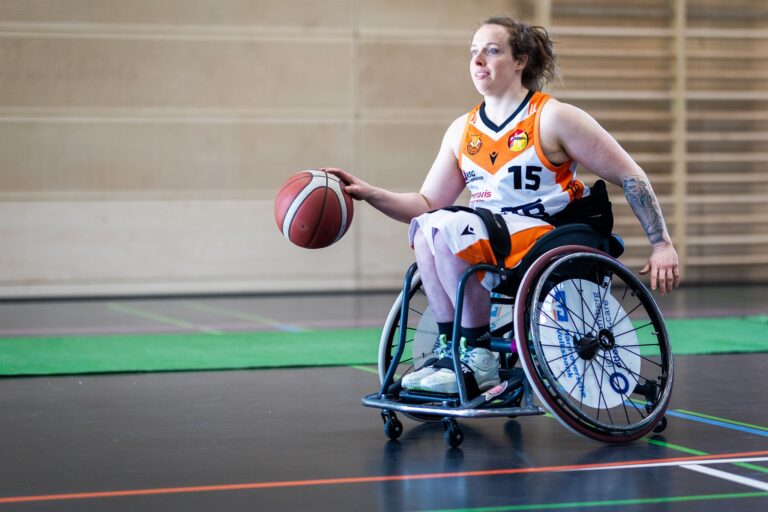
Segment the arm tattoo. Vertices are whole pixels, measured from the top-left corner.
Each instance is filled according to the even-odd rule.
[[[623,179],[623,187],[625,195],[632,209],[638,218],[652,245],[664,241],[663,236],[666,229],[665,224],[659,204],[650,186],[646,180],[638,176],[632,176]]]

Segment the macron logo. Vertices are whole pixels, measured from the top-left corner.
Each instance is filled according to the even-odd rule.
[[[474,229],[469,225],[467,225],[462,232],[461,235],[474,235]]]

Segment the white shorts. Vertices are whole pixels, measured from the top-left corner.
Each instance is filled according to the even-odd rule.
[[[432,253],[434,256],[434,236],[439,231],[451,252],[471,265],[481,263],[498,264],[490,243],[487,229],[481,218],[476,214],[464,211],[438,210],[415,218],[410,222],[409,241],[412,248],[416,231],[422,230]],[[511,268],[516,266],[539,238],[553,229],[552,225],[542,220],[510,213],[503,213],[502,216],[506,222],[511,238],[511,254],[504,260],[504,267]],[[482,272],[478,274],[484,287],[491,290],[500,283],[498,274]]]

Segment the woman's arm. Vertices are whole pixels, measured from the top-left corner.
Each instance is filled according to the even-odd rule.
[[[386,215],[396,220],[407,223],[415,217],[432,210],[452,205],[461,193],[465,184],[458,164],[457,153],[458,143],[466,116],[462,116],[451,124],[445,134],[439,151],[429,171],[419,192],[395,192],[372,185],[343,170],[334,168],[323,169],[336,175],[344,182],[344,189],[355,199],[364,200]]]
[[[627,200],[647,235],[652,246],[652,253],[641,274],[650,272],[651,289],[656,289],[657,284],[662,294],[679,285],[680,278],[678,258],[669,234],[658,202],[646,174],[609,133],[584,111],[571,105],[550,100],[542,110],[540,130],[542,137],[542,148],[549,159],[555,162],[573,159],[602,178],[623,188]]]

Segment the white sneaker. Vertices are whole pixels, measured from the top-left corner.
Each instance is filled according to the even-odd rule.
[[[489,349],[481,348],[466,349],[466,340],[461,338],[461,354],[462,370],[466,376],[473,375],[481,392],[500,384],[498,363],[493,353]],[[438,393],[458,393],[458,385],[456,377],[452,370],[443,368],[433,373],[420,381],[421,389]]]
[[[437,372],[439,369],[430,364],[414,372],[405,375],[402,379],[402,386],[406,389],[417,390],[424,389],[419,385],[423,379]],[[445,335],[441,334],[436,340],[432,351],[437,360],[450,357],[450,345]]]

